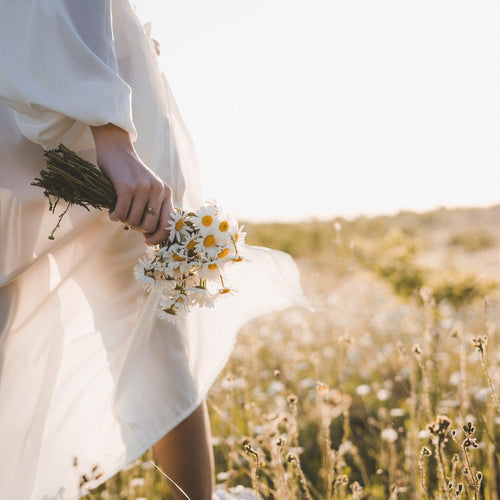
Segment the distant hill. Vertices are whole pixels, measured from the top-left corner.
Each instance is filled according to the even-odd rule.
[[[440,209],[423,213],[405,211],[391,216],[358,217],[351,220],[339,218],[328,221],[313,220],[300,223],[247,224],[247,243],[279,249],[289,253],[298,260],[302,267],[339,277],[348,276],[362,269],[371,271],[374,275],[390,284],[396,294],[404,298],[416,295],[423,285],[431,288],[437,301],[446,299],[457,308],[477,297],[489,295],[499,287],[500,279],[500,205],[487,208],[474,208]]]

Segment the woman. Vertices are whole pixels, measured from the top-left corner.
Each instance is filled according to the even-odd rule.
[[[158,65],[153,46],[127,0],[0,0],[0,143],[0,498],[26,499],[75,498],[106,480],[153,445],[159,466],[193,499],[209,499],[212,493],[213,467],[209,428],[204,397],[229,356],[237,329],[247,320],[259,314],[303,302],[296,267],[287,255],[261,248],[243,247],[249,262],[232,267],[233,286],[240,291],[211,310],[193,310],[183,323],[175,327],[154,315],[158,297],[142,293],[134,282],[132,267],[146,244],[157,244],[167,237],[166,226],[173,206],[196,209],[201,203],[198,175],[192,145]],[[29,185],[44,165],[43,150],[61,143],[94,161],[111,178],[119,198],[109,218],[100,212],[71,208],[53,242],[46,238],[55,222],[39,189]],[[84,473],[89,481],[81,487],[80,478]],[[136,231],[123,231],[123,222]]]

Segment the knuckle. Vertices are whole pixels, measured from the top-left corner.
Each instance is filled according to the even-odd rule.
[[[150,192],[151,188],[151,184],[148,180],[144,179],[140,179],[135,186],[136,192],[141,193],[146,193]]]
[[[161,196],[163,194],[164,188],[163,183],[160,181],[154,181],[151,187],[151,191],[153,195],[157,196]]]
[[[163,191],[166,199],[171,199],[172,197],[172,189],[168,184],[164,183],[162,183]]]
[[[125,180],[121,180],[115,187],[115,189],[118,195],[118,196],[131,194],[133,191],[133,183],[129,181]]]

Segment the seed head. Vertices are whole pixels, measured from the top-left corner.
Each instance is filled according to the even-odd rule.
[[[469,420],[463,427],[464,432],[469,436],[472,436],[475,432],[475,428],[471,422]]]
[[[452,422],[450,418],[445,415],[438,415],[435,421],[427,424],[427,429],[431,434],[440,438],[444,438]]]
[[[419,344],[415,344],[412,349],[414,354],[417,355],[421,355],[422,353],[422,349],[420,345]]]
[[[488,338],[487,335],[482,335],[484,336],[480,336],[474,337],[472,339],[472,344],[475,349],[479,352],[484,353],[487,343]]]
[[[431,450],[425,446],[423,446],[420,452],[421,456],[431,456],[432,454]]]
[[[321,382],[317,382],[316,388],[316,392],[318,396],[323,398],[327,395],[329,388],[327,385]]]
[[[477,448],[478,448],[477,442],[476,438],[467,437],[464,441],[463,446],[466,448],[470,447]]]

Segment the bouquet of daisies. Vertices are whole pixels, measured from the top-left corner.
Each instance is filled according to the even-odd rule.
[[[193,306],[212,307],[218,297],[232,292],[224,277],[225,271],[229,265],[243,260],[239,253],[238,244],[243,243],[245,234],[235,219],[229,217],[220,210],[216,204],[212,203],[200,207],[195,213],[177,209],[172,215],[168,227],[169,237],[163,244],[147,248],[145,254],[134,268],[135,279],[149,291],[157,291],[160,295],[159,316],[175,323],[186,315]],[[32,184],[44,189],[44,193],[49,199],[49,208],[53,213],[62,198],[67,204],[49,238],[54,239],[54,235],[69,207],[74,204],[86,207],[113,209],[116,202],[116,194],[110,180],[95,166],[61,144],[56,150],[46,151],[47,167]]]
[[[206,204],[194,212],[178,210],[174,213],[167,229],[170,231],[168,240],[161,246],[147,248],[145,256],[140,259],[134,270],[137,281],[143,284],[148,291],[157,290],[160,294],[159,316],[174,322],[185,316],[192,306],[213,307],[216,298],[232,291],[224,279],[224,271],[229,265],[243,260],[238,251],[238,244],[243,242],[245,234],[236,221],[224,215],[215,204]]]

